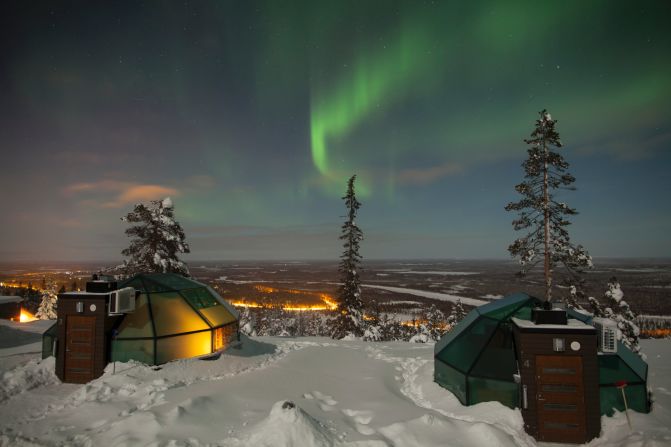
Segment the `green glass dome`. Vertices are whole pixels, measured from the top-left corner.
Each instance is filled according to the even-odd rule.
[[[517,372],[516,359],[510,320],[513,317],[529,320],[531,316],[531,309],[540,304],[540,300],[520,292],[474,309],[435,345],[434,351],[435,363],[435,381],[450,391],[465,405],[471,405],[479,402],[495,400],[513,408],[518,404],[518,387],[512,376]]]
[[[541,305],[541,300],[523,293],[517,293],[473,309],[461,322],[437,342],[434,349],[434,378],[437,383],[450,391],[466,406],[486,401],[498,401],[511,408],[519,407],[520,393],[513,375],[517,373],[517,361],[511,325],[511,317],[530,321],[533,308]],[[647,393],[647,363],[620,342],[616,354],[598,354],[600,399],[601,415],[611,415],[615,410],[624,411],[624,405],[617,382],[627,381],[626,393],[630,409],[645,413],[650,412],[650,404]],[[591,325],[592,316],[568,309],[569,317]]]
[[[199,282],[174,274],[139,274],[119,284],[119,288],[134,287],[139,293],[134,312],[126,314],[117,329],[112,342],[112,361],[137,360],[151,365],[164,363],[175,359],[205,356],[224,349],[233,339],[237,339],[239,315],[235,309],[208,286]]]

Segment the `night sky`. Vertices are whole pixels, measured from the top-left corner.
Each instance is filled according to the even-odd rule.
[[[0,261],[119,260],[128,242],[121,219],[136,202],[171,196],[193,252],[184,260],[338,259],[346,178],[356,173],[361,207],[358,222],[366,235],[360,251],[364,258],[508,258],[507,245],[517,237],[504,206],[518,197],[513,186],[521,181],[526,139],[540,110],[547,108],[555,119],[578,190],[559,196],[579,211],[570,228],[573,241],[585,245],[594,257],[658,257],[671,255],[671,3],[619,1],[504,2],[278,1],[262,2],[76,2],[4,1],[0,7],[0,230]]]

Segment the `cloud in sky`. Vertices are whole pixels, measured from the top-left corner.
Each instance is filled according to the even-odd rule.
[[[86,200],[87,204],[97,203],[101,208],[120,208],[128,204],[151,200],[157,200],[169,196],[179,196],[180,192],[175,188],[167,186],[151,184],[140,184],[129,182],[110,180],[103,180],[98,182],[87,182],[77,183],[70,185],[65,188],[65,193],[69,195],[90,194],[98,195],[102,199],[93,201],[90,199]]]
[[[440,165],[424,168],[403,169],[398,172],[397,179],[399,183],[407,185],[425,185],[430,184],[446,176],[452,175],[463,171],[463,166],[460,164],[448,162]]]

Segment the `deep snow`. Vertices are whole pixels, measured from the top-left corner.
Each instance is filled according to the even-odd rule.
[[[89,446],[155,445],[160,446],[349,446],[366,447],[399,446],[533,446],[537,443],[523,432],[521,414],[492,401],[464,408],[452,394],[433,383],[433,345],[332,340],[324,338],[248,338],[216,360],[185,360],[172,362],[157,369],[133,362],[109,365],[104,376],[85,385],[63,384],[53,375],[53,359],[39,360],[40,343],[20,344],[28,338],[16,336],[15,347],[0,349],[0,374],[4,375],[0,389],[0,446],[66,445]],[[634,431],[630,431],[623,413],[602,420],[603,435],[589,444],[595,446],[671,446],[671,343],[667,340],[645,340],[641,343],[650,363],[650,382],[658,399],[651,415],[630,413]],[[23,324],[1,321],[1,325],[23,331],[40,333],[51,323],[37,322]]]

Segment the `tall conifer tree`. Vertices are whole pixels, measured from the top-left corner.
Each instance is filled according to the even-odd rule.
[[[519,212],[519,218],[513,221],[514,230],[528,230],[525,236],[514,241],[508,248],[512,256],[518,258],[521,265],[520,275],[525,274],[542,260],[544,268],[545,284],[545,299],[549,302],[552,298],[553,275],[556,264],[564,265],[571,278],[576,280],[579,273],[592,266],[592,258],[581,245],[576,246],[572,245],[566,228],[570,223],[567,218],[578,213],[565,203],[556,200],[555,193],[558,189],[574,190],[573,184],[576,179],[567,172],[568,164],[560,154],[554,150],[563,147],[555,127],[556,122],[547,111],[542,110],[530,138],[524,141],[529,145],[528,157],[522,165],[525,173],[525,180],[514,188],[524,197],[520,201],[509,203],[504,209]]]
[[[126,222],[139,224],[126,229],[125,233],[132,238],[130,246],[122,251],[122,255],[129,257],[124,262],[123,268],[127,274],[162,272],[162,273],[171,272],[189,276],[189,271],[185,263],[178,259],[177,253],[190,253],[189,245],[185,241],[185,235],[181,226],[174,218],[174,206],[170,197],[162,200],[151,201],[150,205],[137,204],[132,212],[121,219]]]
[[[359,253],[359,245],[363,238],[363,233],[356,223],[356,215],[361,203],[356,199],[354,185],[356,174],[349,179],[346,194],[343,198],[347,211],[346,221],[342,226],[342,232],[340,239],[344,241],[343,245],[344,249],[341,259],[339,268],[342,284],[338,290],[339,305],[337,310],[338,314],[332,324],[331,334],[333,338],[339,339],[349,336],[361,337],[364,333],[363,320],[363,303],[361,297],[361,284],[358,270],[362,259]]]

